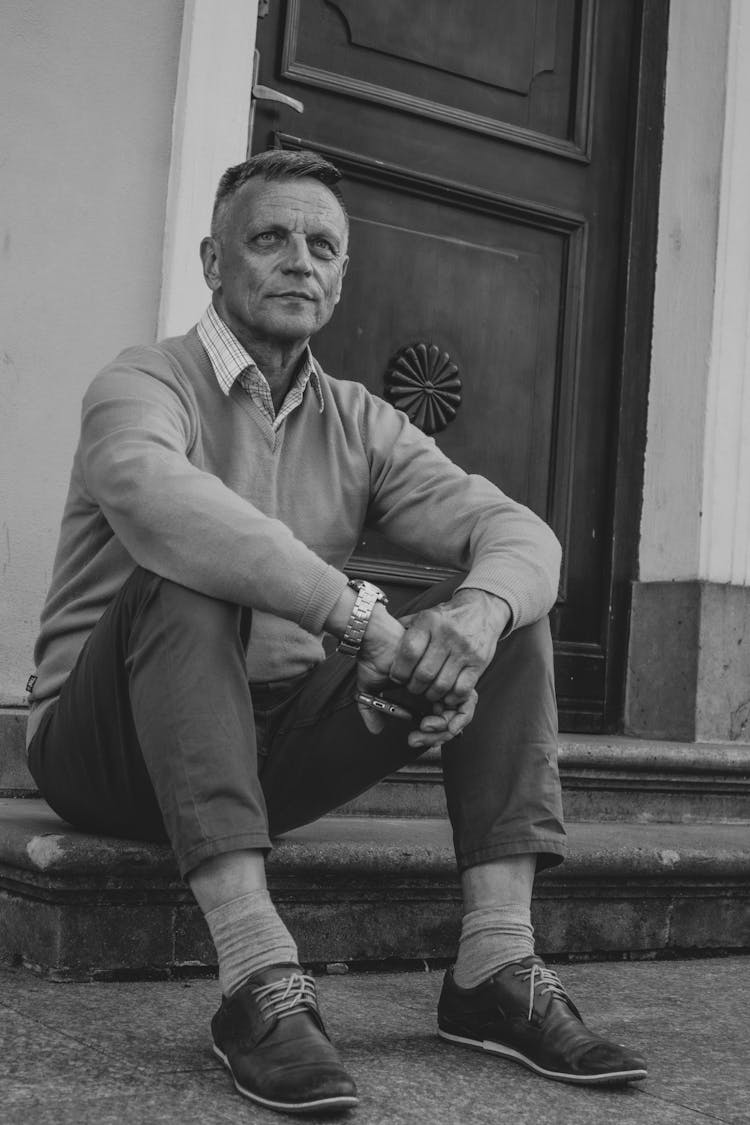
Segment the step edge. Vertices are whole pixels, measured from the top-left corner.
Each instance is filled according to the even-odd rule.
[[[744,825],[671,825],[667,834],[664,826],[622,822],[615,826],[572,822],[568,827],[571,847],[563,870],[569,877],[584,866],[629,876],[646,869],[683,876],[735,871],[747,880],[750,876],[750,838]],[[321,839],[313,825],[279,839],[269,857],[268,871],[275,876],[302,870],[328,876],[337,872],[366,875],[369,871],[401,877],[408,873],[456,875],[448,822],[434,818],[421,819],[422,840],[395,842],[378,838],[387,830],[388,819],[345,817],[324,819]],[[61,821],[56,831],[53,816],[29,827],[19,815],[5,832],[0,869],[7,880],[12,872],[25,871],[35,878],[81,880],[88,878],[171,879],[176,870],[168,845],[143,844],[67,831]],[[338,823],[344,839],[334,837]],[[359,837],[350,835],[359,827],[363,832]],[[424,835],[432,831],[433,838],[425,841]],[[403,831],[404,819],[396,822]],[[381,831],[372,834],[373,824]]]

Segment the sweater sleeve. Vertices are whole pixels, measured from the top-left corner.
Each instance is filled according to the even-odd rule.
[[[512,628],[532,623],[548,613],[556,601],[562,550],[551,528],[528,508],[512,500],[484,477],[463,471],[440,451],[434,442],[410,423],[406,416],[375,396],[367,395],[363,407],[362,437],[370,458],[372,487],[369,522],[391,540],[414,551],[436,564],[451,566],[469,572],[461,585],[466,588],[478,588],[506,599],[512,613]]]
[[[189,393],[163,357],[129,359],[126,353],[96,378],[84,398],[81,435],[81,460],[87,492],[136,564],[209,596],[249,606],[292,620],[310,632],[319,633],[346,583],[346,577],[303,544],[281,521],[268,517],[217,478],[188,460],[197,425],[196,412]]]

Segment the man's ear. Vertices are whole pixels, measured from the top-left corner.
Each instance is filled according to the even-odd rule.
[[[218,240],[211,236],[207,236],[202,239],[200,246],[200,252],[203,268],[203,274],[207,285],[214,293],[221,287]]]
[[[343,279],[347,270],[349,262],[349,257],[345,256],[342,261],[341,268],[338,280],[335,301],[336,305],[339,301],[341,295]]]

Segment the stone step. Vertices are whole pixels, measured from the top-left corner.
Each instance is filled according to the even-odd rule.
[[[176,870],[168,848],[82,834],[70,830],[41,800],[0,799],[0,961],[25,965],[53,979],[75,980],[174,975],[209,971],[214,961],[206,927]],[[561,867],[542,873],[537,881],[533,910],[541,951],[557,958],[648,956],[750,949],[750,837],[742,825],[655,825],[614,823],[570,823],[570,857]],[[285,836],[272,851],[268,864],[269,885],[279,908],[297,938],[303,963],[390,963],[451,958],[460,918],[460,898],[448,825],[444,818],[379,818],[330,816]]]
[[[0,709],[0,796],[27,796],[35,791],[35,784],[27,769],[26,760],[25,739],[27,712],[26,708],[13,707]]]
[[[559,761],[567,818],[574,821],[690,824],[695,823],[750,824],[750,746],[731,743],[717,744],[672,743],[615,737],[560,734],[559,739]],[[439,753],[429,752],[415,763],[404,768],[337,811],[342,815],[441,816],[446,814]]]
[[[560,734],[560,772],[565,796],[566,815],[570,820],[654,823],[750,823],[750,745],[681,743],[613,737]],[[438,817],[446,815],[439,753],[430,752],[341,808],[338,815],[406,817]],[[0,796],[36,796],[34,783],[26,768],[25,743],[26,711],[19,708],[0,711]]]

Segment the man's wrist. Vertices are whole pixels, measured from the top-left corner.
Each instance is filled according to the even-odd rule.
[[[387,599],[384,593],[380,588],[365,580],[355,579],[350,579],[348,586],[355,591],[355,601],[343,635],[340,640],[337,651],[345,655],[357,658],[360,652],[365,633],[368,627],[374,609],[377,604],[387,605]]]
[[[454,592],[450,602],[458,607],[471,606],[479,608],[489,621],[492,621],[499,637],[506,632],[513,620],[513,614],[509,603],[503,598],[480,588],[470,587],[461,587]]]
[[[376,655],[381,658],[384,652],[390,652],[394,656],[405,631],[403,626],[396,618],[392,616],[383,604],[377,603],[374,608],[364,636],[359,658],[368,659]]]
[[[343,588],[337,601],[331,610],[324,624],[325,630],[338,640],[344,635],[356,598],[356,594],[348,585]]]

